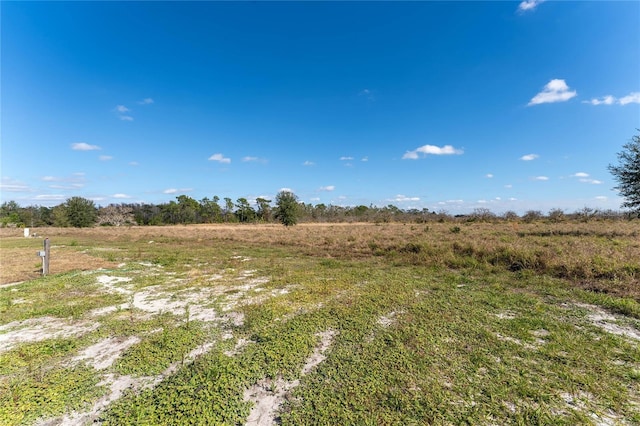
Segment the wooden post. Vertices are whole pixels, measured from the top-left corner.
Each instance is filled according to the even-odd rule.
[[[43,276],[47,275],[49,273],[50,251],[50,242],[49,238],[45,238],[44,243],[44,254],[45,254],[43,258]]]

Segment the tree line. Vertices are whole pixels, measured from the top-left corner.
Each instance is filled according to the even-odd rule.
[[[434,221],[518,221],[531,222],[541,220],[552,222],[571,221],[587,221],[597,219],[630,219],[636,215],[619,211],[594,209],[586,207],[572,213],[566,213],[560,209],[553,209],[546,213],[538,210],[530,210],[521,215],[509,210],[499,215],[486,208],[477,208],[467,215],[451,215],[445,211],[434,212],[427,209],[402,209],[390,204],[382,207],[371,205],[341,206],[300,202],[294,193],[280,192],[274,201],[258,197],[253,204],[245,198],[236,199],[215,197],[198,200],[186,195],[181,195],[166,203],[125,203],[96,206],[92,200],[80,197],[72,197],[55,207],[35,206],[22,207],[14,201],[5,202],[0,207],[0,226],[37,227],[70,227],[195,224],[218,223],[280,223],[288,227],[300,222],[363,222],[382,223],[395,222],[426,223]]]

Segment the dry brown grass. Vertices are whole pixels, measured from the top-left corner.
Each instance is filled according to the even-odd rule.
[[[586,223],[573,222],[557,223],[486,223],[482,222],[411,224],[396,223],[380,224],[357,223],[341,224],[302,224],[287,228],[280,225],[228,225],[220,224],[184,226],[97,228],[78,229],[70,228],[44,228],[35,231],[50,238],[55,248],[56,241],[74,241],[81,246],[99,247],[105,245],[137,243],[161,239],[187,244],[212,243],[226,245],[246,245],[258,247],[280,247],[305,255],[346,259],[354,259],[377,256],[398,263],[453,268],[507,269],[515,272],[524,271],[567,279],[576,285],[595,291],[627,296],[640,300],[640,221],[594,221]],[[41,248],[41,239],[23,239],[34,243],[25,248],[23,242],[17,247],[9,241],[21,238],[22,231],[18,229],[0,229],[0,259],[2,266],[0,281],[4,283],[35,277],[39,268],[35,251]],[[77,247],[57,247],[52,254],[57,260],[52,265],[52,273],[109,266],[109,262],[79,253]]]

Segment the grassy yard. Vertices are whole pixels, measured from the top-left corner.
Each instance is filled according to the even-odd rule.
[[[51,275],[38,277],[40,238],[22,238],[20,230],[0,229],[0,424],[182,424],[314,425],[509,424],[640,424],[640,222],[551,223],[305,224],[289,228],[270,225],[151,227],[36,230],[52,242]]]

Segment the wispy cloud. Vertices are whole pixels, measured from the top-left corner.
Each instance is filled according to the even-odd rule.
[[[180,189],[174,188],[168,188],[163,191],[164,194],[169,194],[182,193],[189,192],[193,191],[193,188],[178,188]]]
[[[76,190],[80,189],[84,187],[84,184],[76,183],[72,183],[74,184],[66,185],[54,184],[47,186],[52,189],[72,190]]]
[[[545,176],[538,176],[531,178],[536,181],[548,181],[549,179],[549,177]]]
[[[100,161],[109,161],[113,159],[113,156],[105,155],[100,155],[99,158]]]
[[[123,105],[117,105],[114,110],[119,113],[123,114],[129,112],[130,110],[130,109]]]
[[[402,159],[418,159],[422,156],[431,155],[458,155],[463,154],[463,150],[457,149],[450,145],[446,145],[442,147],[431,145],[424,145],[412,151],[408,151],[403,155]]]
[[[64,201],[67,197],[66,195],[62,194],[43,194],[39,195],[35,195],[34,199],[40,201]]]
[[[534,10],[537,6],[545,1],[546,0],[525,0],[520,3],[518,7],[518,11],[523,12],[530,11]]]
[[[137,166],[140,164],[136,161],[132,161],[128,163],[130,166]]]
[[[493,174],[489,173],[484,176],[487,178],[493,178],[494,176]]]
[[[219,153],[217,153],[212,155],[207,159],[210,161],[215,161],[226,164],[231,163],[231,159],[223,156],[223,154]]]
[[[605,201],[609,198],[605,196],[596,196],[595,199],[601,201]]]
[[[155,103],[153,102],[155,101],[151,98],[146,98],[142,100],[137,103],[141,105],[147,105]]]
[[[127,115],[132,111],[129,108],[124,105],[117,105],[114,109],[119,119],[123,121],[133,121],[134,119],[131,115]]]
[[[20,181],[16,180],[6,177],[2,177],[0,181],[0,191],[7,192],[30,192],[31,188],[26,184]]]
[[[368,162],[368,157],[366,156],[362,158],[361,161],[364,162]]]
[[[340,160],[343,161],[350,161],[354,159],[353,157],[349,156],[344,156],[340,157]]]
[[[117,193],[112,195],[112,198],[121,199],[128,199],[132,198],[132,197],[126,194],[122,193]]]
[[[610,105],[614,104],[616,100],[613,96],[609,95],[608,95],[601,98],[591,98],[593,99],[587,101],[583,101],[583,103],[585,103],[593,105]]]
[[[267,160],[262,158],[251,156],[246,156],[241,159],[242,162],[252,162],[267,163]]]
[[[306,160],[308,161],[303,162],[302,165],[305,166],[314,166],[315,164],[314,162],[310,161]]]
[[[122,115],[118,117],[121,119],[119,120],[126,121],[134,121],[134,118],[132,116]]]
[[[329,185],[327,186],[323,186],[319,188],[319,191],[333,191],[335,190],[335,186],[333,185]]]
[[[399,202],[403,202],[420,201],[420,198],[418,197],[408,197],[404,195],[400,194],[398,194],[393,198],[388,200],[388,201]]]
[[[640,103],[640,92],[633,92],[621,98],[617,98],[611,95],[608,95],[601,98],[593,98],[587,101],[582,101],[584,103],[596,106],[601,105],[610,105],[617,104],[622,106],[633,103]]]
[[[596,184],[602,184],[603,182],[599,180],[591,178],[589,174],[584,172],[578,172],[570,176],[573,177],[578,178],[579,181],[583,183]]]
[[[82,142],[78,142],[80,143],[75,143],[71,144],[72,151],[73,150],[86,151],[95,150],[99,150],[102,148],[96,145],[92,145]]]
[[[521,158],[520,156],[520,160],[525,161],[531,161],[536,159],[540,157],[539,156],[538,154],[528,154],[527,155],[523,155]]]
[[[365,88],[358,93],[358,96],[364,97],[368,100],[371,101],[375,101],[375,97],[372,90],[368,89]]]
[[[543,90],[532,98],[528,105],[528,106],[546,103],[551,103],[567,101],[577,95],[577,91],[571,91],[566,83],[564,79],[552,79],[545,85]]]
[[[625,105],[631,103],[640,103],[640,92],[634,92],[624,97],[619,99],[618,102],[621,105]]]

